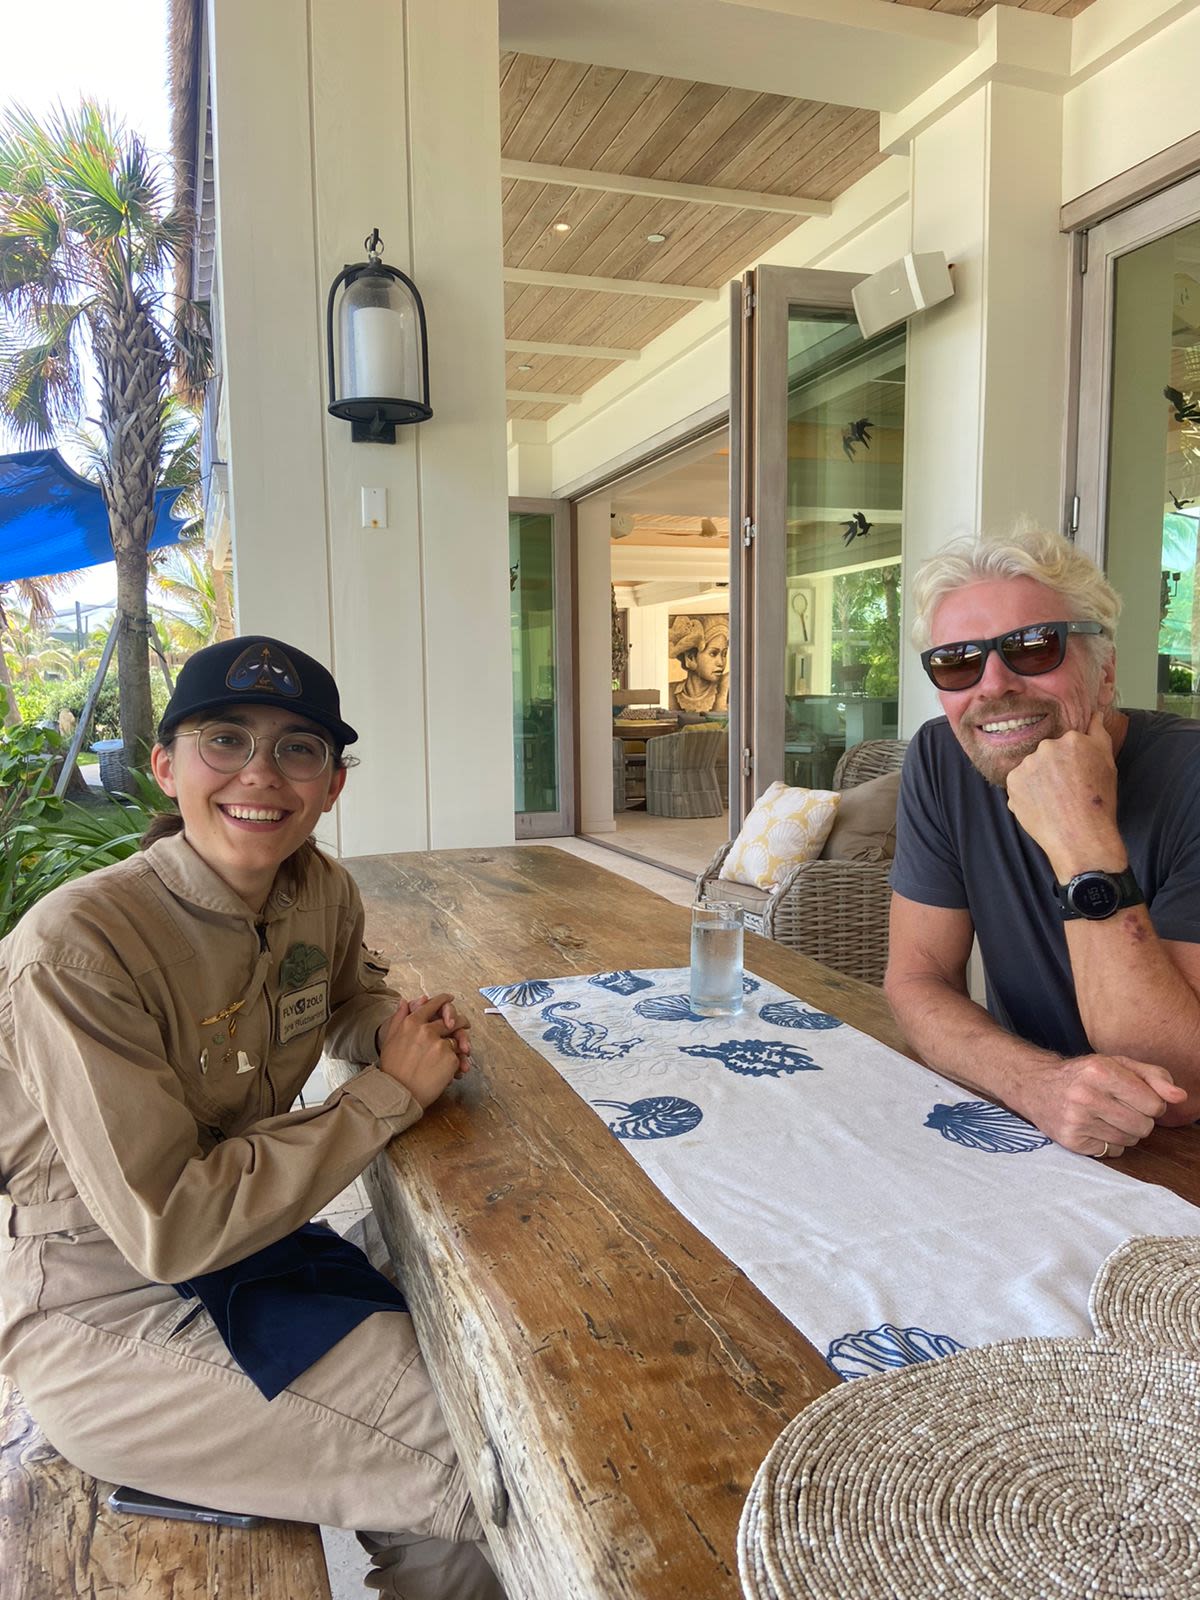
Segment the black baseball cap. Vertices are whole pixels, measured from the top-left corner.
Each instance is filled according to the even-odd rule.
[[[290,710],[322,727],[332,736],[339,750],[358,739],[357,731],[341,718],[339,694],[334,678],[321,663],[295,647],[266,636],[251,635],[220,642],[200,650],[184,663],[157,731],[160,741],[184,719],[207,711],[244,705],[263,705]]]

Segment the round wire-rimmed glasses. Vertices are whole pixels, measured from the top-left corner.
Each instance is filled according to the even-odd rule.
[[[270,735],[254,735],[245,727],[231,723],[213,723],[179,733],[176,737],[196,737],[199,757],[211,770],[231,775],[249,765],[259,744],[270,745],[275,764],[283,776],[294,781],[309,781],[320,776],[329,766],[332,750],[328,742],[318,734],[300,730],[289,731],[272,740]]]

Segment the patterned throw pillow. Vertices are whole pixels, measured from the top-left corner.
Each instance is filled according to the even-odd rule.
[[[753,807],[720,870],[720,877],[771,890],[792,867],[817,858],[834,824],[841,797],[839,792],[796,788],[777,781],[766,790]]]

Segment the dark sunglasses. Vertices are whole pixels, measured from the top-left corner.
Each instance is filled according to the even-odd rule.
[[[962,641],[935,646],[920,655],[923,668],[935,687],[948,693],[970,689],[981,681],[990,652],[997,651],[1007,668],[1015,674],[1032,677],[1051,672],[1061,665],[1065,657],[1068,635],[1075,634],[1112,636],[1102,624],[1092,621],[1059,621],[1028,625],[992,638]]]

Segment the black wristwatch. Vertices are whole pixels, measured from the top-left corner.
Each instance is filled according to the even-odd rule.
[[[1120,910],[1144,903],[1144,897],[1131,868],[1117,874],[1096,869],[1075,874],[1065,886],[1055,883],[1062,919],[1105,920]]]

